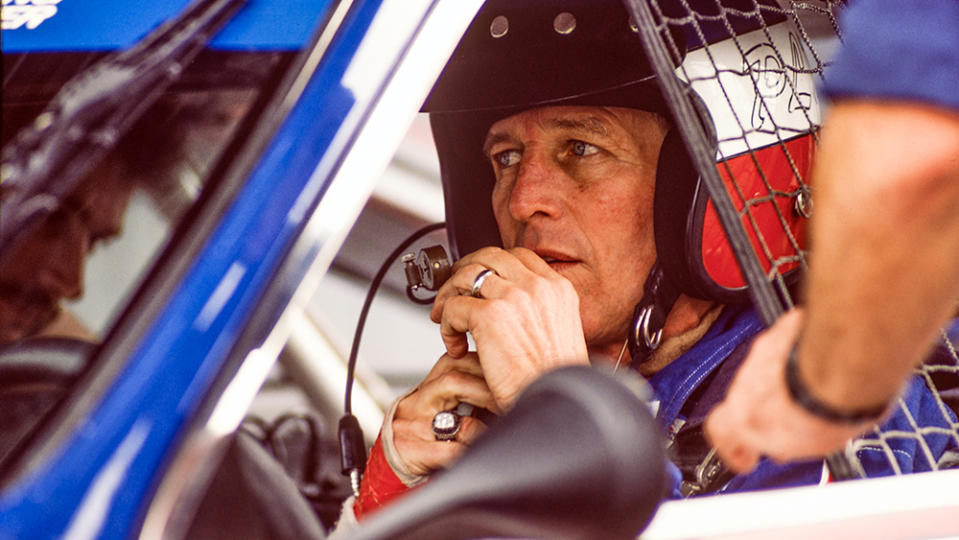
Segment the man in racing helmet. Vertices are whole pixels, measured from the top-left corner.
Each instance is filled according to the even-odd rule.
[[[762,324],[747,304],[734,305],[708,295],[669,271],[666,250],[686,248],[670,242],[669,223],[686,223],[696,190],[689,188],[690,165],[624,6],[614,0],[603,2],[487,2],[472,24],[426,103],[440,156],[451,246],[458,258],[451,277],[439,290],[430,316],[439,326],[447,351],[420,384],[393,404],[369,459],[359,495],[345,504],[344,519],[361,518],[452,463],[484,429],[483,419],[458,415],[452,433],[436,423],[441,414],[465,403],[499,414],[508,410],[520,392],[540,374],[563,365],[594,363],[635,370],[648,377],[657,395],[656,407],[679,470],[674,470],[673,496],[819,482],[823,466],[821,460],[784,466],[764,462],[747,476],[721,475],[695,480],[695,469],[712,456],[701,434],[701,421],[720,398]],[[662,306],[663,320],[651,329],[658,339],[644,347],[637,322],[646,305]],[[891,472],[884,458],[868,463],[862,462],[875,475]],[[931,465],[910,459],[898,465],[905,471],[928,469]],[[465,333],[471,334],[477,348],[470,352]]]

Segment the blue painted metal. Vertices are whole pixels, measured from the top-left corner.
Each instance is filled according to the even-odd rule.
[[[159,25],[182,11],[192,0],[159,0],[132,3],[128,0],[61,0],[57,3],[31,0],[16,0],[8,4],[4,2],[3,52],[110,50],[129,47]],[[308,41],[321,14],[325,12],[329,1],[303,0],[247,0],[247,4],[211,43],[211,48],[233,50],[290,50],[302,48]]]
[[[303,193],[311,193],[314,205],[325,192],[344,144],[336,134],[357,129],[356,121],[343,125],[348,113],[367,104],[358,102],[341,81],[381,2],[377,0],[357,2],[310,82],[183,280],[108,391],[60,452],[30,477],[0,495],[0,538],[45,538],[74,537],[125,538],[134,532],[170,449],[188,425],[256,305],[257,300],[303,226],[302,217],[291,212]],[[326,168],[315,174],[318,164]]]

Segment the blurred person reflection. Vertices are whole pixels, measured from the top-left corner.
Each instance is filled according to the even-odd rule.
[[[112,151],[101,160],[51,214],[32,227],[8,252],[0,255],[0,346],[28,337],[57,335],[96,341],[96,336],[60,305],[64,299],[77,299],[82,297],[85,259],[99,244],[120,235],[124,215],[134,190],[141,190],[148,196],[152,206],[169,223],[173,225],[196,198],[205,175],[229,134],[246,112],[251,94],[247,92],[186,92],[164,96],[137,122]]]
[[[135,182],[131,179],[126,167],[119,159],[107,158],[98,165],[59,206],[56,210],[29,231],[0,261],[0,344],[6,344],[36,335],[56,335],[90,339],[95,337],[80,322],[61,309],[61,300],[79,298],[83,293],[84,264],[87,256],[101,242],[117,236],[121,231],[123,215],[128,205]]]

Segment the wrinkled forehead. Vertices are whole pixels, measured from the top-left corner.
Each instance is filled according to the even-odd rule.
[[[574,105],[538,107],[519,112],[493,122],[486,134],[483,144],[484,154],[488,154],[491,148],[500,142],[517,140],[534,133],[568,136],[583,136],[597,141],[623,145],[630,144],[643,148],[647,146],[657,146],[664,136],[669,124],[665,117],[656,113],[632,108],[605,106],[583,106]]]

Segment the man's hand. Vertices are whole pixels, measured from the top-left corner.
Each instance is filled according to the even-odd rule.
[[[526,386],[548,370],[565,365],[588,364],[588,355],[579,312],[579,298],[571,283],[531,250],[520,248],[505,250],[498,248],[485,248],[461,258],[453,267],[454,273],[439,291],[431,313],[432,320],[441,324],[441,333],[450,358],[464,357],[468,349],[466,332],[470,333],[475,341],[482,374],[500,409],[508,409]],[[482,284],[480,298],[470,295],[474,280],[485,268],[493,271]]]
[[[486,427],[479,419],[463,416],[455,440],[437,442],[432,427],[433,416],[440,411],[453,409],[461,402],[488,409],[495,414],[501,413],[483,377],[476,353],[469,353],[457,359],[447,355],[442,356],[418,388],[399,402],[392,422],[393,434],[393,443],[408,472],[415,475],[426,475],[435,470],[447,467]]]
[[[438,292],[431,315],[432,320],[441,324],[441,333],[448,352],[440,359],[417,389],[399,402],[392,423],[393,443],[407,474],[424,475],[446,467],[486,428],[482,422],[472,417],[463,417],[454,441],[436,441],[431,422],[437,412],[454,409],[461,401],[500,414],[507,410],[526,386],[544,372],[564,364],[589,363],[579,313],[578,296],[571,283],[530,250],[519,248],[508,251],[497,248],[485,248],[460,259],[453,267],[454,273]],[[482,297],[473,297],[471,292],[476,276],[485,269],[493,270],[481,286]],[[471,333],[477,345],[477,352],[469,352],[466,331]]]
[[[869,428],[871,423],[852,425],[830,423],[809,413],[793,402],[785,383],[785,363],[801,329],[802,311],[797,309],[786,314],[758,337],[730,387],[726,397],[711,413],[705,424],[705,434],[722,460],[731,469],[739,473],[751,471],[763,455],[778,461],[824,456],[843,447],[847,441]]]

